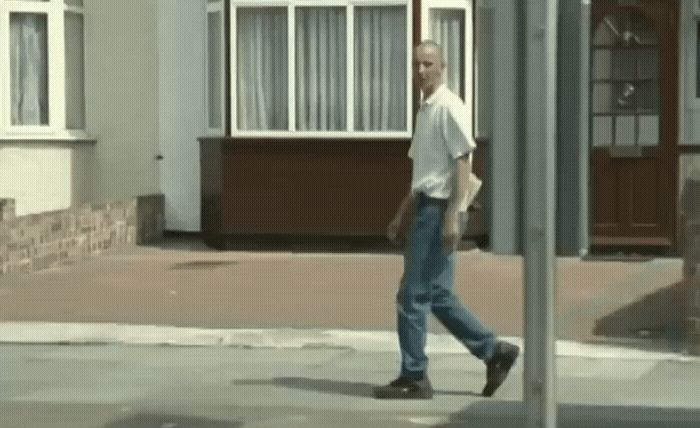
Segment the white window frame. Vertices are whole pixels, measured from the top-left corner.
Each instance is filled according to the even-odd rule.
[[[47,139],[84,139],[88,138],[86,130],[68,130],[66,126],[66,112],[65,39],[65,12],[82,14],[85,23],[85,12],[84,7],[67,5],[64,0],[33,1],[19,0],[0,0],[0,19],[4,25],[0,25],[0,64],[7,64],[0,67],[0,84],[2,88],[0,92],[0,138],[24,140]],[[10,13],[38,13],[47,15],[48,85],[48,125],[11,125],[11,100],[10,51],[9,47],[10,31]],[[85,77],[86,59],[83,64]],[[86,38],[84,33],[84,47]]]
[[[463,54],[464,56],[464,90],[465,102],[470,108],[472,128],[471,132],[473,138],[475,137],[476,123],[477,119],[476,108],[477,104],[475,87],[476,83],[475,74],[476,67],[475,44],[474,36],[476,24],[475,13],[475,4],[476,0],[423,0],[421,3],[421,40],[431,39],[432,35],[430,29],[430,9],[450,9],[463,11],[465,19],[465,37]]]
[[[413,12],[411,0],[248,0],[230,0],[230,46],[231,70],[229,83],[231,102],[230,118],[231,122],[231,135],[235,137],[287,138],[324,138],[341,139],[346,138],[355,139],[359,138],[378,139],[404,139],[411,138],[413,127],[413,117],[412,112],[413,96],[412,73],[411,67],[412,53]],[[354,107],[354,12],[356,6],[406,6],[406,12],[406,131],[355,131]],[[288,129],[284,131],[260,131],[238,130],[237,123],[236,47],[237,43],[236,15],[238,7],[287,7],[288,49]],[[295,59],[295,29],[296,7],[333,7],[346,7],[346,50],[347,54],[346,65],[346,131],[295,131],[296,124],[295,111],[296,101],[295,86],[296,82]]]
[[[698,74],[697,69],[700,65],[700,61],[698,57],[698,43],[700,40],[700,0],[694,0],[690,22],[690,28],[688,32],[689,37],[687,41],[687,50],[686,60],[688,64],[687,70],[688,74],[686,81],[690,95],[686,94],[690,107],[696,110],[700,110],[700,94],[697,90],[698,86]],[[681,37],[681,43],[683,43],[683,37]]]
[[[206,104],[205,108],[206,118],[206,131],[208,135],[224,135],[226,127],[226,114],[225,101],[226,97],[225,90],[226,65],[225,56],[225,33],[226,29],[225,20],[225,11],[224,0],[213,2],[207,1],[206,6],[205,33],[205,45],[204,49],[205,55],[205,82]],[[221,44],[220,63],[221,93],[219,97],[221,116],[221,128],[214,128],[210,127],[209,96],[209,80],[210,76],[209,63],[209,13],[220,13],[221,17],[221,28],[219,36]]]

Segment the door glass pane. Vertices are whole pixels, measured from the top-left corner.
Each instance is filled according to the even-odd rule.
[[[612,76],[612,51],[608,49],[601,49],[593,51],[593,79],[610,79]]]
[[[593,143],[594,147],[601,147],[608,146],[612,145],[612,116],[597,116],[593,118]]]
[[[640,79],[658,79],[660,67],[659,58],[659,48],[652,48],[650,49],[639,49],[637,53],[638,55],[638,60],[637,64],[638,68],[637,73]]]
[[[346,9],[337,7],[305,7],[297,8],[296,23],[296,120],[297,130],[346,130]]]
[[[591,106],[593,113],[604,113],[611,114],[613,145],[627,146],[634,145],[659,145],[660,71],[658,37],[652,26],[641,14],[630,11],[626,11],[618,15],[612,15],[603,19],[594,33],[592,51],[592,95]],[[605,145],[609,124],[601,119],[593,122],[593,146]]]
[[[10,75],[11,97],[11,124],[16,125],[48,125],[48,79],[47,14],[23,13],[10,13]]]
[[[236,64],[237,82],[237,110],[238,130],[288,130],[288,59],[287,36],[287,7],[272,7],[250,8],[237,8],[237,60]]]
[[[631,80],[637,78],[637,50],[625,49],[614,52],[612,65],[613,70],[612,74],[614,79]]]
[[[593,101],[592,105],[594,113],[608,113],[613,111],[612,104],[612,84],[608,83],[594,83],[593,88]]]
[[[407,62],[406,6],[364,6],[355,8],[355,95],[355,129],[359,131],[382,131],[386,130],[403,131],[407,130],[407,76],[406,72]]]
[[[660,111],[660,90],[658,81],[641,82],[638,86],[638,98],[639,108],[643,111],[647,111],[656,112]]]
[[[437,9],[431,8],[429,17],[430,27],[430,38],[441,45],[445,62],[446,60],[445,81],[448,88],[458,95],[464,100],[465,58],[464,60],[465,22],[464,10],[454,9]]]
[[[618,25],[617,21],[612,18],[614,17],[606,17],[600,25],[594,34],[593,39],[593,46],[609,46],[613,44],[617,38],[617,34],[619,34]]]
[[[594,33],[593,38],[593,46],[624,46],[626,47],[658,45],[658,35],[645,17],[638,13],[630,12],[626,12],[616,15],[610,15],[604,18]]]
[[[659,144],[660,135],[659,134],[659,115],[641,115],[639,118],[639,145],[644,146],[655,146]]]
[[[615,146],[634,146],[636,142],[635,131],[636,117],[633,115],[627,115],[623,116],[617,116],[615,119]]]
[[[67,129],[85,129],[85,107],[84,84],[84,23],[82,14],[67,12],[65,15],[65,51],[66,55],[65,59],[66,75],[66,125]]]
[[[223,78],[222,71],[223,59],[222,61],[223,49],[222,30],[223,20],[221,12],[209,12],[207,22],[208,34],[207,65],[208,71],[207,78],[208,86],[207,90],[208,106],[208,127],[211,129],[219,129],[223,128],[222,112],[223,94]]]

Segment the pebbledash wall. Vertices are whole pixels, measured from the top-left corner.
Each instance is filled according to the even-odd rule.
[[[11,273],[27,273],[53,267],[66,262],[80,259],[112,248],[145,244],[159,240],[163,236],[164,220],[164,195],[156,194],[97,204],[86,204],[62,210],[19,216],[15,216],[14,199],[0,199],[0,275]]]

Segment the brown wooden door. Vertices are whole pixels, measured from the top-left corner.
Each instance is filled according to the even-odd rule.
[[[594,250],[610,247],[647,248],[652,247],[662,252],[673,249],[675,244],[677,119],[678,63],[678,2],[669,0],[599,0],[593,2],[591,54],[591,134],[592,146],[591,167],[592,189],[592,245]]]

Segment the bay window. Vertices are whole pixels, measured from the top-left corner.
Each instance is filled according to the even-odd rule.
[[[473,0],[424,0],[422,17],[423,39],[431,39],[442,46],[443,56],[447,66],[444,75],[444,81],[448,88],[458,95],[466,102],[471,105],[473,101],[474,73],[473,28]]]
[[[0,26],[0,65],[0,79],[3,89],[0,93],[0,134],[26,134],[37,133],[54,135],[62,132],[85,131],[84,22],[83,0],[0,0],[0,18],[4,24]]]
[[[283,136],[287,135],[335,137],[358,136],[405,137],[410,135],[411,125],[411,10],[407,0],[271,0],[232,0],[228,5],[222,0],[209,0],[207,7],[209,17],[228,6],[230,29],[223,35],[230,43],[230,78],[228,91],[224,90],[223,74],[215,71],[225,55],[215,47],[223,44],[211,34],[212,23],[209,19],[207,54],[217,56],[217,61],[207,60],[207,76],[218,81],[208,83],[208,116],[217,113],[227,96],[231,101],[228,115],[233,136]],[[214,127],[210,121],[208,130],[221,132],[225,127]],[[228,92],[222,97],[217,90]]]

